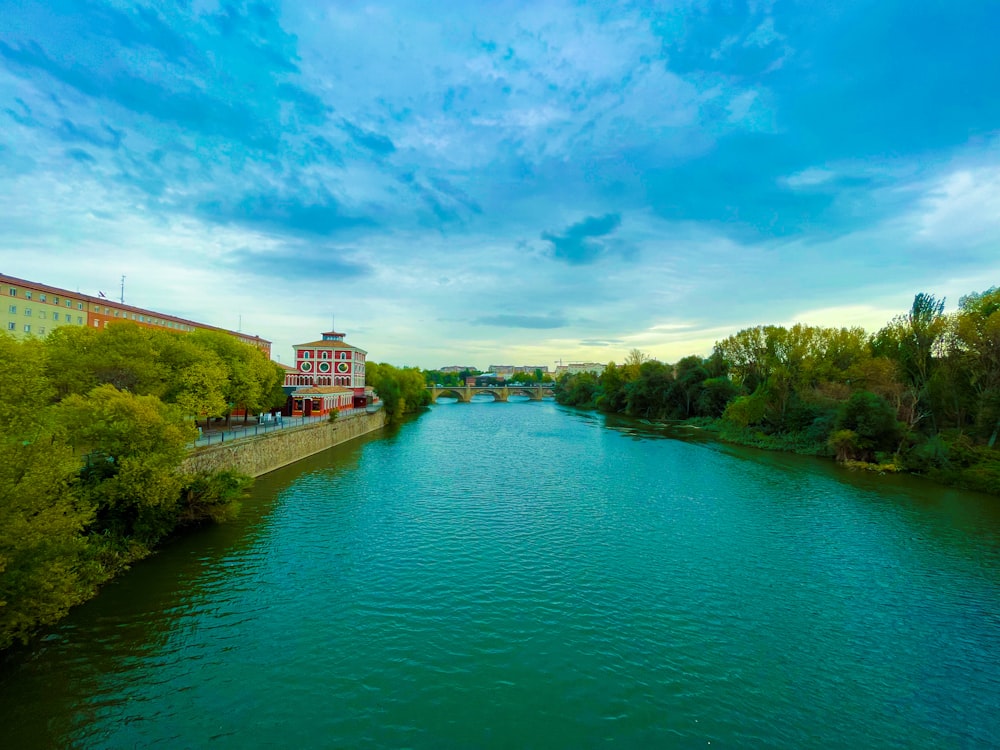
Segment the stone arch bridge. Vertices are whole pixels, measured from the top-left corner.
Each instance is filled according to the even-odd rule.
[[[427,389],[430,393],[432,403],[436,402],[439,396],[453,397],[464,403],[468,403],[474,395],[484,394],[492,396],[497,402],[507,402],[510,395],[527,395],[532,401],[554,396],[552,385],[506,386],[464,386],[446,387],[428,386]]]

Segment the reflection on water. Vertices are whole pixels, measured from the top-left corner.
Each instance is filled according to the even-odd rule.
[[[549,402],[492,403],[442,404],[392,432],[343,446],[260,478],[239,522],[186,534],[123,577],[31,649],[15,655],[0,670],[0,747],[262,746],[580,747],[613,742],[623,746],[985,747],[1000,737],[1000,513],[995,499],[938,487],[916,479],[847,472],[829,462],[721,445],[670,429],[563,409]]]

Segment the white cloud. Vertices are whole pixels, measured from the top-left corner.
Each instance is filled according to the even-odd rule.
[[[810,168],[784,178],[783,183],[792,189],[815,187],[813,186],[821,185],[833,179],[836,175],[835,171],[825,168]]]
[[[932,185],[920,202],[913,218],[917,237],[924,241],[940,244],[955,242],[965,245],[992,244],[995,248],[1000,234],[1000,166],[989,166],[973,169],[961,169],[945,175]]]

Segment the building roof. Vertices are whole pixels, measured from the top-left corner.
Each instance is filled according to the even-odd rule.
[[[331,340],[320,340],[316,341],[292,345],[294,350],[305,348],[328,348],[352,350],[367,354],[366,351],[354,346],[352,346],[341,341]]]
[[[341,386],[312,386],[298,389],[292,393],[293,396],[308,395],[323,395],[339,393],[354,393],[353,389]]]
[[[270,344],[271,342],[258,336],[230,330],[160,312],[132,306],[104,297],[98,297],[55,287],[6,275],[0,273],[0,283],[8,283],[27,287],[41,292],[68,297],[88,303],[143,315],[154,316],[164,320],[180,323],[199,329],[219,331],[247,340]]]

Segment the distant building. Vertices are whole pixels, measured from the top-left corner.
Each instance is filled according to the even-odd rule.
[[[286,370],[284,386],[291,399],[291,413],[309,415],[313,413],[313,407],[317,406],[320,413],[355,406],[365,406],[374,399],[373,390],[365,387],[365,365],[367,352],[344,342],[345,334],[332,331],[323,333],[320,340],[294,345],[295,357],[295,366]],[[350,403],[346,403],[344,395],[347,391],[351,393]]]
[[[464,371],[474,372],[478,372],[478,368],[471,366],[456,366],[447,366],[439,368],[439,372],[444,373],[460,373]]]
[[[493,374],[485,374],[473,377],[467,379],[467,384],[477,387],[500,386],[506,385],[506,381],[504,377]]]
[[[564,374],[578,374],[588,372],[598,375],[602,374],[606,366],[604,363],[570,363],[566,365],[558,365],[555,372],[557,378]]]
[[[533,373],[539,369],[543,374],[547,374],[549,370],[548,366],[533,366],[523,365],[519,366],[511,365],[492,365],[488,368],[488,372],[498,375],[512,375],[520,373]]]
[[[245,343],[256,347],[270,357],[271,342],[259,337],[232,331],[170,315],[125,304],[100,296],[95,297],[0,274],[0,330],[4,330],[18,338],[33,336],[43,337],[56,328],[68,325],[103,329],[111,322],[130,321],[140,326],[162,328],[185,332],[204,330],[225,332]]]

